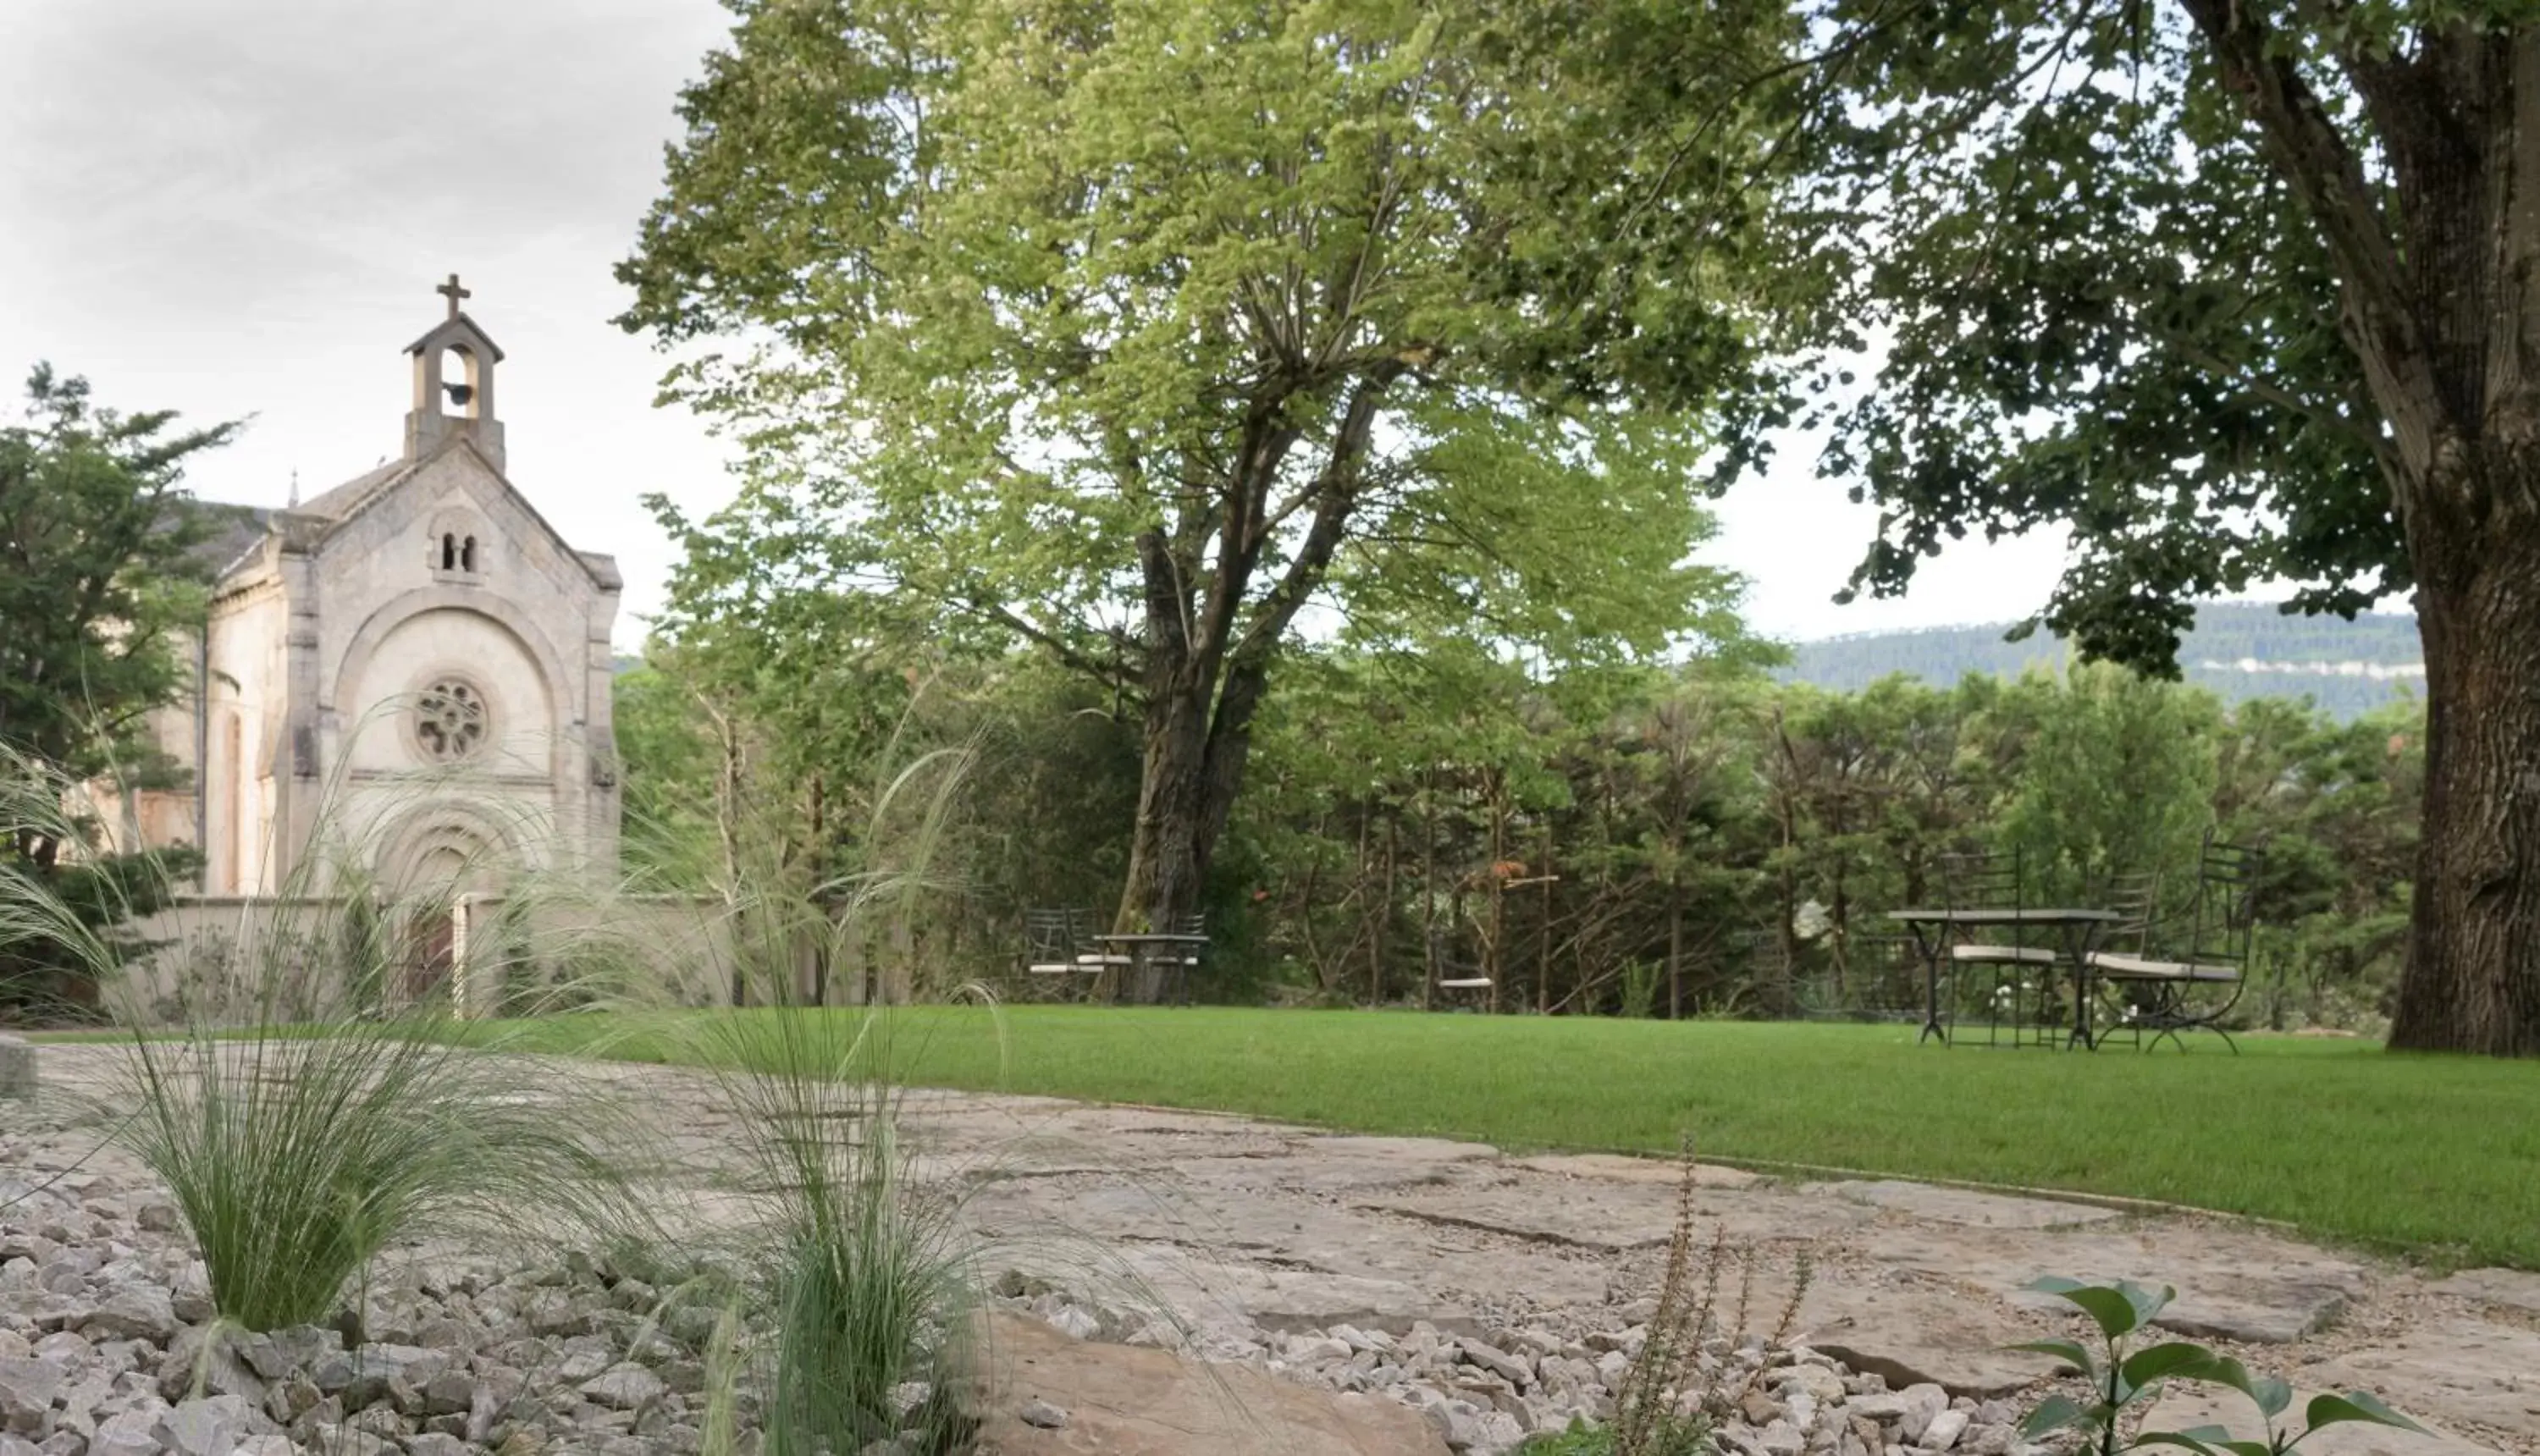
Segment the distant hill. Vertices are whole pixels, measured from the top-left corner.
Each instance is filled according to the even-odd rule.
[[[2423,696],[2423,654],[2413,613],[2364,613],[2351,623],[2335,617],[2285,616],[2270,604],[2215,603],[2199,608],[2196,629],[2182,643],[2178,659],[2186,678],[2232,702],[2254,697],[2309,697],[2322,709],[2344,720],[2405,695]],[[1969,672],[2015,676],[2030,666],[2058,667],[2068,659],[2065,643],[2043,632],[2018,644],[2002,640],[2009,624],[1987,625],[1852,635],[1796,645],[1793,665],[1779,675],[1838,690],[1858,689],[1891,673],[1905,672],[1937,685],[1950,685]]]

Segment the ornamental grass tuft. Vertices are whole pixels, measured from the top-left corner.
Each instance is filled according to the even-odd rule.
[[[337,1315],[374,1260],[393,1244],[438,1237],[486,1244],[624,1238],[637,1213],[620,1170],[632,1154],[635,1124],[572,1071],[451,1035],[448,989],[402,1001],[387,994],[399,968],[390,928],[422,909],[384,897],[348,855],[313,855],[304,880],[266,902],[218,946],[157,946],[150,965],[135,965],[99,917],[79,913],[30,874],[0,880],[0,940],[44,940],[124,1005],[129,1031],[105,1114],[118,1139],[165,1183],[198,1247],[222,1320],[257,1332],[325,1321]],[[77,811],[83,796],[43,768],[20,759],[0,767],[0,834],[45,835],[66,846],[85,844],[93,820]],[[304,893],[322,874],[326,895]]]

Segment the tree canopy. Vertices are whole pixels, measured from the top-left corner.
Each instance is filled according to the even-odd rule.
[[[1706,412],[1757,368],[1763,201],[1742,185],[1764,140],[1733,80],[1768,62],[1794,22],[1779,6],[1732,4],[1672,35],[1633,13],[1518,3],[1448,15],[1404,0],[1081,5],[1034,0],[844,5],[735,1],[736,37],[681,103],[688,130],[623,277],[638,293],[624,323],[693,347],[669,387],[749,434],[756,477],[742,509],[819,524],[821,577],[887,590],[1028,641],[1137,700],[1148,766],[1123,916],[1161,922],[1195,900],[1236,789],[1271,663],[1310,610],[1379,631],[1442,622],[1565,659],[1658,655],[1707,630],[1728,634],[1730,579],[1688,562],[1706,520],[1684,485],[1710,450],[1734,453],[1742,438]],[[1680,103],[1655,111],[1627,105],[1653,84]]]
[[[93,404],[89,383],[39,365],[30,374],[23,418],[0,427],[0,742],[79,780],[113,772],[145,778],[161,768],[140,734],[147,712],[171,700],[188,679],[187,633],[199,627],[212,570],[198,550],[225,523],[217,511],[199,506],[180,486],[187,458],[230,440],[235,424],[179,431],[174,411],[125,414]]]
[[[2431,715],[2427,800],[2410,978],[2394,1036],[2404,1046],[2540,1053],[2540,797],[2517,787],[2540,745],[2540,160],[2525,139],[2539,81],[2540,18],[2518,0],[2354,4],[2278,0],[2099,0],[1921,6],[1831,0],[1806,7],[1819,51],[1794,85],[1809,154],[1786,192],[1795,222],[1839,262],[1813,334],[1840,355],[1867,351],[1871,378],[1824,395],[1830,464],[1880,506],[1881,525],[1854,587],[1895,593],[1944,538],[2069,525],[2075,556],[2041,617],[2087,652],[2168,674],[2194,599],[2276,579],[2297,584],[2299,607],[2350,613],[2387,593],[2412,590],[2425,639]]]

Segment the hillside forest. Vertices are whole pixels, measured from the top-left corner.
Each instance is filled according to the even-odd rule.
[[[2364,612],[2350,620],[2334,615],[2289,616],[2270,603],[2200,603],[2174,654],[2183,680],[2211,689],[2225,705],[2256,697],[2306,697],[2340,721],[2425,694],[2424,656],[2416,621],[2405,612]],[[2054,670],[2079,654],[2069,640],[2046,630],[2012,641],[2012,623],[1857,633],[1796,645],[1781,677],[1838,690],[1860,689],[1899,671],[1937,685],[1953,683],[1969,672],[2014,677],[2034,666]]]

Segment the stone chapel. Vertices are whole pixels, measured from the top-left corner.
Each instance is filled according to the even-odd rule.
[[[519,868],[615,873],[620,808],[611,722],[612,629],[622,584],[612,558],[571,547],[509,479],[496,377],[504,353],[459,305],[468,295],[454,275],[442,287],[447,316],[411,344],[412,397],[399,453],[379,467],[283,511],[257,512],[220,544],[221,565],[197,658],[200,691],[160,715],[161,744],[194,771],[189,788],[128,806],[125,832],[148,843],[200,845],[206,896],[327,895],[347,855],[388,895],[494,889]]]

